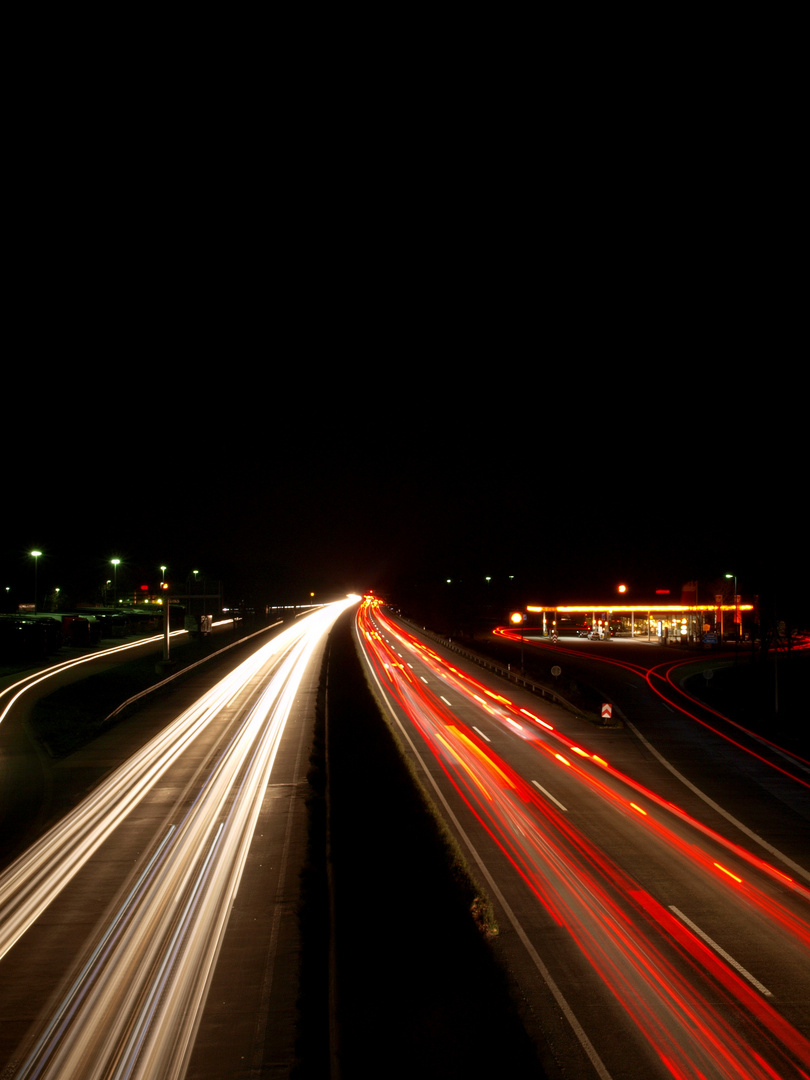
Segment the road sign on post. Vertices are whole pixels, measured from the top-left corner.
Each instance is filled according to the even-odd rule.
[[[602,703],[601,715],[603,720],[607,720],[612,719],[612,705],[608,703]]]

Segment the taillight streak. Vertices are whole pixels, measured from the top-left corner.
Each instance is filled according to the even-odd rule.
[[[467,807],[556,922],[566,927],[582,952],[648,1038],[673,1076],[698,1076],[701,1069],[734,1080],[741,1076],[773,1080],[778,1075],[711,1005],[712,992],[706,997],[695,989],[660,948],[671,948],[701,978],[707,976],[734,1000],[745,1006],[768,1032],[772,1051],[779,1055],[781,1045],[810,1067],[810,1043],[682,923],[674,933],[674,917],[545,800],[471,730],[462,732],[461,724],[426,686],[394,683],[394,696],[420,732],[438,764]],[[545,740],[564,741],[551,726],[522,710],[550,733],[531,742],[540,753],[559,759],[568,773],[703,871],[716,883],[723,878],[791,936],[793,946],[810,947],[807,925],[698,847],[683,840],[645,807],[624,797],[598,777],[601,770],[641,793],[658,808],[676,815],[737,855],[739,850],[583,749],[564,739],[566,752],[580,759],[591,758],[598,772],[563,755]],[[493,707],[479,701],[481,685],[447,664],[457,689],[491,713]],[[498,695],[488,694],[508,710],[517,708]],[[772,870],[745,852],[741,852],[754,866]],[[429,662],[434,672],[440,665],[434,653]],[[775,873],[783,884],[786,875]]]

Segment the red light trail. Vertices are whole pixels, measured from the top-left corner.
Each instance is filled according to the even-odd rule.
[[[465,723],[446,695],[455,693],[534,752],[537,760],[564,770],[566,790],[597,800],[603,820],[620,814],[622,835],[641,829],[646,851],[688,879],[720,909],[727,905],[792,956],[803,956],[810,971],[810,926],[805,909],[810,893],[783,873],[730,842],[559,732],[548,722],[464,672],[370,602],[358,610],[358,630],[369,663],[395,704],[415,727],[455,793],[557,925],[567,933],[660,1062],[663,1076],[760,1080],[810,1076],[810,1040],[777,1010],[772,993],[721,950],[673,906],[644,886],[575,824],[559,800],[542,798],[543,787],[513,767],[474,726]],[[427,676],[415,674],[420,662],[426,666]]]

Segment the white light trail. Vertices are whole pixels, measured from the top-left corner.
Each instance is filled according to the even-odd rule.
[[[164,635],[157,635],[150,638],[143,638],[133,642],[97,651],[70,661],[64,661],[39,671],[34,675],[29,675],[0,691],[0,699],[14,690],[18,691],[10,697],[0,715],[0,724],[5,719],[8,713],[18,699],[30,688],[60,673],[81,665],[94,662],[101,658],[114,655],[142,647],[149,642],[162,641]],[[170,636],[174,638],[180,635],[185,635],[189,632],[185,630],[172,631]]]
[[[16,1075],[21,1078],[52,1077],[91,1080],[138,1077],[178,1080],[185,1074],[203,1007],[283,732],[308,662],[341,611],[355,599],[321,609],[274,638],[209,691],[115,773],[0,878],[0,955],[11,947],[152,786],[210,722],[241,693],[242,706],[237,728],[183,819],[167,837],[116,915],[90,960],[54,1012],[54,1018]]]

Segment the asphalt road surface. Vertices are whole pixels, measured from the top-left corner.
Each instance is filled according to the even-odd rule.
[[[120,765],[119,731],[94,741],[86,754],[72,755],[71,764],[96,774],[108,772],[80,803],[9,866],[0,877],[0,1055],[5,1077],[91,1078],[96,1077],[239,1077],[263,1068],[263,1075],[285,1075],[293,1055],[294,988],[284,980],[286,956],[296,950],[295,875],[289,872],[291,852],[305,841],[305,778],[321,652],[329,630],[345,603],[311,614],[269,640],[212,688],[201,674],[197,696],[174,717],[160,716],[156,734]]]
[[[650,684],[646,670],[631,664],[613,672],[621,726],[606,728],[587,723],[487,674],[419,634],[374,603],[364,603],[358,615],[358,637],[394,724],[431,792],[495,901],[502,929],[499,947],[521,986],[528,1025],[535,1024],[549,1076],[615,1078],[792,1078],[810,1073],[810,778],[806,763],[788,753],[756,753],[757,741],[729,737],[718,717],[709,728],[671,687],[665,701]]]

